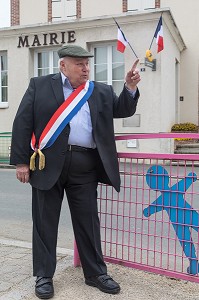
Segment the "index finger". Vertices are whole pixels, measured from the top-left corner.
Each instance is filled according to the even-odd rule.
[[[134,71],[136,68],[138,64],[139,60],[138,57],[133,64],[132,69],[131,67],[131,71]]]

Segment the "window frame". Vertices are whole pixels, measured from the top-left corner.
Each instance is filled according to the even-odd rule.
[[[156,7],[156,2],[155,0],[128,0],[127,3],[127,12],[134,11],[139,11],[146,10],[155,9]],[[134,1],[135,1],[135,6],[134,4],[135,8],[133,9],[129,9],[129,5],[131,8],[131,6],[132,5]],[[149,2],[153,2],[153,5],[152,6],[148,4],[144,4],[148,1]],[[129,2],[133,2],[131,4]],[[137,5],[136,7],[136,3],[138,3]]]
[[[114,82],[122,82],[124,85],[125,67],[125,60],[122,62],[124,66],[124,73],[121,77],[121,80],[114,80],[113,77],[113,63],[117,63],[118,62],[113,62],[112,49],[113,45],[117,50],[117,42],[113,42],[111,43],[107,43],[93,44],[91,47],[91,52],[94,53],[94,49],[96,48],[103,47],[107,47],[107,80],[106,84],[113,86]],[[91,80],[95,80],[95,63],[93,58],[91,61],[91,65],[90,76]],[[124,55],[123,53],[122,55]]]
[[[0,108],[7,108],[9,106],[8,103],[8,58],[7,51],[4,51],[0,52]],[[7,68],[6,70],[2,70],[5,71],[7,72],[7,84],[6,86],[2,86],[2,76],[1,61],[3,56],[6,56],[6,61],[7,59],[6,65],[7,63]],[[7,101],[2,101],[2,88],[5,87],[7,88]]]
[[[77,17],[77,0],[57,0],[59,1],[54,0],[54,1],[52,0],[52,22],[60,21],[65,20],[76,19]],[[59,12],[59,15],[55,16],[54,15],[54,8],[55,8],[55,12],[57,8]],[[59,7],[58,8],[54,7],[53,8],[53,3],[59,3]],[[76,14],[71,14],[73,10],[74,8],[75,13]],[[73,1],[74,3],[75,4],[71,4]],[[70,2],[71,2],[70,5],[69,2]],[[74,7],[72,6],[74,5]]]
[[[38,49],[34,51],[34,76],[39,77],[39,76],[43,76],[44,75],[39,75],[38,69],[39,71],[38,64],[38,54],[41,53],[49,53],[49,60],[48,58],[49,64],[49,73],[47,74],[54,74],[59,72],[59,68],[57,63],[57,72],[54,71],[53,60],[53,52],[57,52],[57,49],[51,48],[52,49],[47,48],[49,49]]]

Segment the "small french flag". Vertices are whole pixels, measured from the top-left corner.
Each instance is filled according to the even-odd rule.
[[[161,16],[158,23],[154,36],[156,39],[156,43],[158,47],[157,49],[157,53],[158,53],[164,49],[163,33],[162,17],[163,16]]]
[[[128,42],[124,34],[118,25],[118,30],[117,45],[117,50],[123,53],[124,53],[126,47],[128,43]]]

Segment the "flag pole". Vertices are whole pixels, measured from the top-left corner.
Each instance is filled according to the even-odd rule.
[[[150,45],[149,50],[151,49],[154,39],[154,35]]]
[[[128,42],[127,40],[128,44],[136,57],[137,59],[138,57],[135,52],[130,43],[129,44],[129,40]]]
[[[127,42],[133,52],[136,57],[137,59],[138,57],[134,50],[129,42],[125,37],[125,36],[118,23],[113,16],[113,19],[115,22],[118,28],[121,32],[123,36]]]

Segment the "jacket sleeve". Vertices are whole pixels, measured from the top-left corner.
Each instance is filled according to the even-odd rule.
[[[113,103],[113,117],[116,118],[123,118],[132,116],[135,112],[136,110],[137,104],[139,97],[139,92],[138,88],[134,97],[133,97],[125,87],[125,85],[123,89],[123,90],[119,96],[118,98],[112,89],[114,102]]]
[[[29,164],[31,148],[30,147],[30,143],[33,131],[34,119],[34,101],[35,87],[34,80],[33,77],[30,81],[28,88],[25,93],[20,104],[13,123],[11,149],[10,164],[14,165],[19,164]]]

